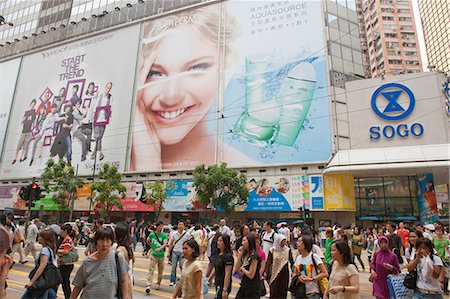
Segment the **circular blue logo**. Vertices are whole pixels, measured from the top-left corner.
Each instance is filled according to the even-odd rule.
[[[371,101],[371,105],[374,112],[380,117],[386,120],[392,120],[390,121],[400,120],[406,117],[411,114],[414,108],[415,104],[415,98],[411,90],[407,87],[401,84],[395,83],[389,83],[381,86],[373,93]],[[398,103],[399,98],[405,91],[409,98],[409,105],[406,109]],[[383,111],[380,111],[377,105],[377,98],[383,99],[385,104],[387,101],[387,104]]]

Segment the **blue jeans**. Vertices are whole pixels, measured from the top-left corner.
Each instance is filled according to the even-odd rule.
[[[443,298],[442,294],[426,294],[422,293],[418,290],[416,290],[413,295],[412,299],[443,299]]]
[[[68,136],[65,138],[66,152],[66,157],[68,162],[72,161],[71,160],[72,154],[72,140],[70,136]]]
[[[184,262],[184,258],[183,257],[182,252],[178,252],[174,251],[172,253],[172,268],[170,278],[170,282],[176,283],[177,277],[177,264],[179,264],[180,270],[182,267]]]
[[[56,293],[54,289],[49,289],[45,291],[38,297],[31,297],[28,290],[27,289],[21,298],[22,299],[28,299],[32,298],[41,299],[50,299],[57,298],[56,295]]]

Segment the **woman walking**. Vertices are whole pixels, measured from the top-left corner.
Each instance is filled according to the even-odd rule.
[[[296,296],[295,299],[320,299],[320,291],[318,281],[329,276],[326,268],[320,257],[312,252],[314,241],[312,237],[307,235],[301,237],[298,241],[297,246],[300,253],[297,257],[294,266],[294,273],[299,275],[298,279],[300,283],[305,285],[306,295],[305,297]]]
[[[215,299],[228,299],[231,292],[232,286],[232,278],[231,276],[234,263],[233,252],[232,254],[230,237],[225,234],[218,237],[217,246],[219,250],[219,254],[216,262],[214,270],[215,274],[216,294]]]
[[[56,238],[55,233],[49,230],[39,232],[38,242],[42,245],[42,250],[38,257],[35,259],[36,269],[35,274],[30,278],[29,282],[25,284],[26,290],[21,299],[40,298],[38,299],[56,298],[56,294],[55,290],[57,286],[45,290],[33,291],[28,290],[38,279],[43,273],[47,265],[52,263],[56,265],[56,252],[55,254],[56,246]]]
[[[389,244],[390,244],[390,240],[385,236],[381,236],[378,238],[378,242],[380,249],[374,257],[371,266],[371,275],[369,279],[373,282],[373,296],[379,299],[389,299],[390,295],[388,286],[387,281],[387,275],[392,274],[397,275],[399,271],[399,263],[397,255],[391,251]]]
[[[361,258],[361,255],[363,243],[363,236],[362,236],[359,228],[355,226],[353,233],[352,243],[353,259],[353,264],[355,264],[355,257],[357,258],[363,270],[364,272],[365,270],[365,266]]]
[[[129,274],[128,294],[128,298],[131,299],[132,297],[132,283],[133,283],[132,279],[133,275],[132,276],[133,265],[135,262],[135,258],[130,244],[131,244],[130,236],[128,232],[128,227],[122,224],[120,224],[115,227],[115,232],[117,244],[117,252],[121,253],[125,259],[126,262],[130,269]]]
[[[120,297],[123,299],[128,299],[128,293],[129,279],[128,272],[129,268],[122,254],[118,253],[111,249],[114,239],[114,232],[109,228],[100,227],[95,233],[94,240],[97,250],[85,259],[78,270],[73,281],[74,288],[71,295],[70,299],[76,299],[81,292],[81,298],[89,299],[92,298],[107,298],[116,299]]]
[[[415,259],[415,253],[417,249],[416,244],[417,246],[417,241],[421,238],[423,238],[423,234],[419,231],[415,230],[417,231],[411,231],[409,234],[408,238],[409,244],[409,248],[406,248],[405,251],[405,257],[407,261],[408,264],[413,260]]]
[[[330,278],[329,283],[324,295],[324,299],[359,299],[359,274],[355,265],[351,263],[350,249],[348,245],[345,241],[338,241],[332,244],[332,255],[334,261]]]
[[[270,288],[270,299],[282,299],[287,298],[287,293],[290,277],[290,270],[294,263],[290,248],[287,245],[287,241],[285,235],[277,234],[274,241],[274,246],[270,249],[266,265],[266,278],[269,284]]]
[[[249,234],[242,239],[242,245],[239,251],[237,261],[234,270],[242,277],[241,284],[240,288],[236,296],[237,299],[259,299],[261,290],[260,289],[260,277],[258,269],[260,269],[261,265],[261,260],[256,250],[256,240],[254,234]]]
[[[193,238],[184,242],[182,247],[183,255],[186,260],[184,264],[182,269],[181,278],[173,295],[174,299],[181,296],[181,298],[186,299],[203,299],[202,286],[202,268],[201,263],[197,260],[200,255],[200,249],[198,244]]]
[[[443,263],[439,256],[434,253],[432,241],[427,238],[420,238],[416,244],[416,251],[414,259],[407,266],[408,271],[412,271],[417,270],[417,286],[412,299],[443,299],[442,290],[440,284],[444,282],[441,273],[443,267]]]
[[[61,229],[60,235],[63,239],[57,251],[59,259],[58,258],[58,263],[62,278],[62,288],[64,293],[65,299],[69,299],[71,294],[70,279],[71,272],[73,271],[74,266],[74,262],[70,262],[64,263],[63,260],[63,256],[68,254],[74,248],[74,244],[72,239],[70,236],[72,232],[72,226],[69,224],[65,224]]]

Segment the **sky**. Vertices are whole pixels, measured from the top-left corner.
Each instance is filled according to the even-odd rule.
[[[426,52],[425,42],[423,32],[420,16],[418,1],[420,0],[412,0],[413,7],[417,33],[418,34],[419,44],[420,51],[423,68],[424,71],[429,71],[427,67],[428,67],[428,62]]]

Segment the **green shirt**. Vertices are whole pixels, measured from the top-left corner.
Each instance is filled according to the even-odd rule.
[[[450,243],[449,239],[446,238],[438,239],[436,236],[433,240],[433,244],[437,252],[439,257],[444,261],[448,262],[448,257],[446,260],[445,255],[445,253],[446,243],[448,247],[450,244]]]
[[[152,255],[156,258],[164,258],[165,248],[164,249],[157,252],[154,251],[159,248],[164,244],[166,244],[168,239],[167,235],[163,232],[162,233],[157,235],[156,232],[153,232],[149,235],[148,240],[151,244],[152,248]]]
[[[325,255],[325,260],[327,264],[330,264],[333,258],[332,259],[331,251],[331,247],[334,241],[334,239],[327,238],[326,241],[325,252],[324,257]]]

